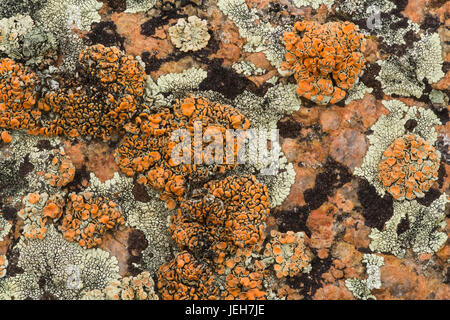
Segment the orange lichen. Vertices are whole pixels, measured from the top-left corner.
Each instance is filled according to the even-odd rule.
[[[179,254],[170,262],[161,266],[158,273],[157,288],[163,300],[186,300],[184,299],[194,300],[205,299],[212,300],[216,299],[217,289],[214,285],[214,275],[208,265],[197,260],[185,250]]]
[[[292,31],[285,32],[283,38],[287,52],[285,57],[286,61],[282,63],[281,69],[293,73],[298,84],[297,93],[302,96],[319,104],[335,103],[343,99],[347,91],[354,85],[365,66],[364,58],[361,49],[363,36],[357,32],[357,27],[351,22],[331,22],[323,25],[310,21],[296,22]]]
[[[135,124],[130,124],[125,127],[127,132],[116,152],[116,161],[122,171],[129,176],[138,175],[138,182],[149,186],[161,192],[161,199],[165,200],[170,208],[174,208],[176,200],[182,200],[186,189],[185,185],[187,177],[191,181],[200,181],[208,177],[213,172],[222,172],[234,168],[237,164],[226,164],[225,153],[222,163],[207,165],[203,163],[212,159],[207,159],[203,153],[202,165],[191,164],[194,160],[193,150],[204,145],[192,146],[196,141],[194,137],[194,122],[202,122],[199,130],[202,134],[209,128],[214,128],[224,136],[225,129],[248,129],[250,125],[249,120],[231,106],[211,102],[204,98],[194,97],[189,97],[175,103],[172,109],[165,108],[157,114],[141,113],[136,119]],[[178,142],[171,141],[171,134],[178,129],[186,129],[192,143],[179,152],[190,155],[191,163],[175,163],[172,154]]]
[[[435,148],[419,137],[413,134],[409,134],[397,139],[384,151],[383,156],[378,165],[379,172],[378,177],[387,190],[395,199],[400,200],[406,199],[410,200],[423,197],[432,185],[433,181],[437,180],[440,163],[440,158],[438,153]]]
[[[234,252],[237,248],[248,249],[261,242],[264,237],[264,223],[269,213],[269,198],[267,187],[259,183],[254,176],[231,176],[221,180],[209,181],[197,195],[196,199],[186,200],[181,203],[176,215],[172,217],[170,228],[174,241],[181,247],[196,251],[208,248],[212,250]]]
[[[81,79],[69,80],[62,84],[58,90],[46,92],[37,104],[43,115],[43,127],[38,133],[50,136],[59,135],[66,135],[71,137],[86,136],[91,136],[109,140],[112,134],[119,132],[127,121],[133,116],[140,106],[139,100],[143,96],[145,83],[145,71],[136,59],[123,53],[115,47],[105,47],[101,45],[93,45],[82,50],[79,57]]]
[[[36,87],[39,83],[36,75],[32,73],[25,67],[8,58],[0,59],[0,128],[17,129],[27,129],[31,131],[36,128],[40,113],[33,108],[36,101]],[[8,140],[7,135],[2,133],[2,141]]]
[[[266,246],[263,254],[267,257],[273,257],[275,260],[274,268],[277,278],[280,278],[288,276],[292,277],[297,275],[301,272],[307,272],[310,267],[310,263],[313,257],[311,251],[306,247],[305,242],[304,234],[300,233],[296,233],[289,231],[286,233],[281,233],[275,230],[272,230],[271,235],[272,239]]]
[[[5,143],[10,143],[12,141],[12,137],[8,131],[3,131],[0,133],[1,141],[3,141]]]
[[[92,194],[86,192],[79,194],[73,193],[69,195],[69,200],[66,206],[65,212],[59,227],[62,232],[65,239],[72,242],[76,241],[81,246],[87,248],[98,246],[102,242],[102,238],[106,231],[114,229],[125,224],[125,220],[120,209],[117,204],[105,198],[99,197],[92,197]]]
[[[63,150],[54,149],[53,152],[53,156],[51,159],[51,163],[47,171],[44,175],[44,177],[48,182],[51,186],[58,187],[62,187],[73,181],[75,174],[75,167],[71,161],[68,155],[67,156]]]

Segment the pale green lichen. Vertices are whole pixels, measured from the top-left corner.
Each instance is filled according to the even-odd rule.
[[[0,211],[0,243],[2,240],[3,242],[5,238],[9,233],[12,227],[11,223],[3,217],[3,216]]]
[[[238,74],[242,74],[246,76],[257,76],[265,74],[267,72],[265,69],[257,67],[251,62],[247,61],[241,61],[233,64],[232,67]]]
[[[159,77],[156,82],[149,76],[147,77],[145,93],[144,97],[148,105],[152,108],[157,108],[169,105],[177,98],[184,97],[190,92],[197,90],[201,82],[207,78],[207,72],[200,68],[193,67],[180,73],[170,73]]]
[[[126,0],[126,8],[128,8],[124,11],[127,13],[131,13],[144,12],[149,10],[153,8],[156,3],[156,0]]]
[[[263,23],[254,10],[250,10],[245,1],[246,0],[219,0],[218,5],[219,9],[232,20],[239,29],[239,33],[242,38],[246,38],[246,42],[243,47],[244,51],[251,52],[264,52],[264,53],[271,64],[277,68],[279,68],[284,59],[286,51],[282,41],[283,33],[290,27],[280,26],[273,27],[270,23]]]
[[[73,30],[75,28],[84,31],[89,31],[93,22],[100,22],[101,18],[97,11],[103,6],[102,2],[95,0],[49,0],[44,3],[40,9],[35,12],[30,13],[37,27],[44,31],[53,35],[56,40],[59,49],[64,56],[62,69],[66,71],[71,71],[75,69],[80,51],[84,48],[84,43]]]
[[[149,271],[151,275],[154,275],[161,265],[172,258],[170,233],[168,231],[168,219],[170,212],[154,191],[149,190],[149,201],[144,203],[135,199],[132,191],[134,187],[133,179],[121,176],[116,172],[113,178],[102,182],[91,172],[90,181],[90,186],[85,191],[91,192],[96,196],[107,197],[114,200],[122,210],[127,226],[137,229],[143,232],[148,243],[147,248],[142,252],[144,265],[135,265],[134,267]]]
[[[273,208],[281,205],[290,193],[291,186],[295,183],[296,173],[292,163],[288,163],[284,155],[280,159],[278,165],[278,171],[273,175],[259,175],[258,179],[268,187],[270,198],[270,207]]]
[[[345,101],[345,104],[348,104],[353,101],[363,99],[366,93],[370,93],[374,90],[373,89],[366,86],[360,81],[359,81],[349,90],[348,95]]]
[[[381,284],[380,267],[384,265],[384,258],[373,254],[364,254],[362,262],[366,265],[366,272],[368,275],[367,279],[360,280],[355,278],[350,278],[345,280],[345,284],[348,289],[352,292],[356,299],[365,300],[372,299],[376,300],[375,296],[371,294],[371,289],[377,289],[381,288]]]
[[[373,228],[369,236],[371,240],[370,249],[377,252],[382,252],[391,253],[398,257],[402,258],[405,254],[405,250],[410,248],[417,254],[437,252],[440,248],[447,240],[447,233],[437,230],[444,229],[446,225],[445,218],[445,207],[449,200],[447,195],[443,194],[428,207],[421,205],[416,201],[398,202],[394,202],[394,211],[393,215],[386,223],[382,231]],[[398,235],[398,226],[406,221],[409,228]]]
[[[42,61],[46,55],[54,57],[51,53],[56,51],[56,43],[52,34],[45,33],[35,26],[31,17],[27,15],[19,15],[9,18],[0,19],[0,51],[17,61],[22,61],[27,65],[36,65],[42,62]]]
[[[18,267],[23,268],[23,273],[0,280],[0,299],[11,299],[20,300],[28,298],[35,299],[40,299],[43,295],[48,294],[58,299],[79,299],[85,292],[95,289],[101,290],[107,286],[111,280],[119,278],[119,268],[117,259],[105,251],[98,249],[82,249],[79,245],[66,241],[56,230],[53,225],[49,225],[47,236],[43,240],[21,238],[15,249],[19,253]]]
[[[397,100],[384,101],[383,104],[389,111],[389,115],[381,115],[375,124],[370,129],[374,132],[367,137],[370,143],[369,148],[360,167],[354,169],[354,174],[366,179],[373,185],[380,196],[384,195],[386,190],[381,182],[378,178],[378,164],[382,157],[383,153],[396,139],[401,137],[408,132],[404,124],[411,119],[415,120],[418,125],[410,132],[422,138],[432,146],[437,141],[437,134],[433,126],[442,124],[431,110],[414,106],[408,106]]]
[[[253,125],[253,127],[262,127],[267,129],[276,128],[277,122],[283,117],[292,113],[292,112],[300,110],[301,102],[296,93],[296,86],[292,84],[282,85],[284,84],[279,84],[268,89],[267,94],[263,97],[259,97],[252,93],[245,91],[234,99],[233,105],[245,114]]]
[[[421,40],[415,43],[413,48],[406,54],[399,58],[391,56],[386,60],[382,60],[377,62],[381,67],[380,73],[376,78],[381,84],[384,92],[389,95],[394,94],[402,96],[414,96],[418,98],[422,96],[425,86],[424,79],[426,78],[429,83],[434,83],[440,80],[444,75],[442,68],[443,65],[442,52],[439,35],[436,33],[429,36],[422,35]]]
[[[334,3],[334,0],[293,0],[294,4],[299,8],[304,7],[311,7],[314,9],[318,9],[323,3],[326,7],[331,8]]]
[[[147,247],[142,253],[144,265],[135,265],[135,267],[149,271],[151,275],[155,275],[160,266],[171,259],[173,256],[171,248],[172,246],[172,242],[168,231],[170,212],[167,208],[164,202],[156,198],[155,194],[153,199],[146,203],[138,202],[133,210],[128,212],[127,225],[143,232],[148,243]]]
[[[180,18],[175,25],[171,26],[168,30],[172,43],[183,52],[193,51],[197,51],[207,46],[210,36],[208,32],[207,21],[199,19],[197,16],[189,16],[187,20]]]
[[[82,300],[159,300],[159,299],[154,290],[154,282],[149,273],[147,272],[143,272],[134,277],[125,277],[118,280],[112,280],[107,287],[101,290],[98,289],[92,290],[83,295]]]

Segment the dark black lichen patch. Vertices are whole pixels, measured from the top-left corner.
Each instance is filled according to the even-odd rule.
[[[148,241],[146,239],[145,235],[141,230],[134,229],[130,232],[128,240],[127,248],[129,255],[127,262],[128,270],[132,276],[136,276],[143,271],[141,269],[136,267],[136,265],[143,265],[144,261],[143,260],[142,251],[146,249],[148,245]]]
[[[39,149],[39,151],[47,150],[47,151],[51,150],[55,149],[54,148],[51,144],[49,140],[39,140],[36,145],[37,146],[35,147]]]
[[[277,124],[277,128],[281,137],[294,139],[298,137],[302,128],[301,124],[290,117],[285,119],[281,119]]]
[[[34,168],[33,164],[29,161],[29,155],[26,155],[23,161],[20,163],[19,168],[18,174],[21,179],[25,178],[28,174],[32,172]]]
[[[365,220],[365,225],[366,225],[372,228],[376,228],[381,231],[386,223],[393,215],[393,199],[390,194],[386,194],[382,197],[379,196],[375,188],[367,180],[363,179],[358,179],[358,189],[357,193],[358,197],[363,209],[362,214]]]
[[[441,24],[439,17],[437,15],[433,15],[428,13],[426,13],[424,17],[424,19],[421,25],[420,26],[421,29],[430,32],[434,32],[438,29]]]
[[[283,210],[273,213],[273,216],[277,219],[278,225],[278,230],[283,233],[288,231],[299,232],[305,232],[308,237],[311,237],[311,232],[306,224],[310,211],[308,206],[301,206],[293,208],[292,210]]]
[[[219,48],[219,41],[215,39],[214,35],[210,33],[210,38],[206,47],[200,50],[192,52],[184,52],[179,50],[175,50],[167,57],[163,59],[159,58],[157,51],[146,51],[142,52],[141,57],[145,65],[145,70],[147,74],[156,71],[165,63],[174,61],[178,61],[186,57],[190,57],[197,62],[205,65],[209,65],[211,63],[209,57],[212,54],[216,52]]]
[[[134,200],[146,203],[150,202],[152,199],[149,195],[144,186],[145,185],[140,184],[135,182],[133,186],[132,193],[134,197]]]
[[[373,89],[372,94],[378,100],[379,100],[383,99],[384,95],[382,88],[381,82],[376,79],[376,77],[379,73],[381,69],[381,68],[378,64],[374,63],[372,64],[367,64],[366,69],[360,79],[364,85],[368,87]]]
[[[92,45],[99,44],[109,47],[115,46],[121,49],[121,50],[125,50],[124,43],[125,38],[120,36],[117,32],[117,28],[114,22],[110,21],[104,21],[97,23],[93,23],[91,30],[87,35]]]
[[[89,173],[86,169],[86,168],[85,164],[80,168],[75,170],[75,174],[73,180],[68,184],[65,186],[72,192],[81,192],[84,188],[82,185],[83,180],[90,181],[90,177]]]
[[[346,183],[350,181],[352,177],[352,175],[347,167],[337,162],[329,157],[326,162],[324,166],[324,171],[320,173],[316,176],[314,188],[308,189],[304,192],[304,198],[310,210],[314,210],[320,207],[324,202],[328,200],[328,196],[331,196],[335,190],[341,187]]]
[[[441,192],[438,189],[432,188],[427,192],[426,192],[424,197],[422,198],[417,198],[417,202],[426,207],[430,206],[432,202],[433,202],[441,196]]]
[[[238,95],[248,88],[251,91],[256,91],[255,85],[249,80],[245,76],[240,75],[230,68],[226,68],[222,67],[220,60],[215,59],[209,64],[207,72],[207,78],[199,85],[199,90],[211,90],[216,91],[222,93],[226,97],[230,99],[234,99]]]
[[[299,294],[303,295],[305,300],[311,300],[318,289],[322,288],[323,284],[321,283],[322,275],[327,272],[328,272],[332,264],[332,259],[331,255],[324,259],[319,258],[315,249],[311,249],[314,255],[314,257],[311,263],[311,270],[309,273],[305,273],[298,275],[294,277],[286,277],[286,282],[291,288],[296,290],[300,289]]]
[[[187,15],[178,13],[176,9],[175,8],[171,9],[173,10],[163,11],[161,15],[155,16],[145,22],[141,25],[141,31],[140,33],[145,36],[149,37],[154,35],[157,28],[161,27],[168,24],[170,19],[176,19],[183,18],[187,17]]]
[[[19,211],[15,208],[10,206],[0,206],[0,210],[3,214],[3,218],[7,220],[14,220],[17,216],[17,212]]]
[[[418,123],[417,124],[417,120],[413,119],[409,119],[409,121],[408,119],[404,125],[404,127],[407,131],[412,132],[415,127],[416,127]]]
[[[107,5],[114,11],[117,12],[122,12],[126,10],[126,0],[106,0]]]
[[[403,233],[409,230],[410,226],[408,215],[406,215],[406,216],[402,218],[399,224],[398,224],[396,232],[399,237],[402,233]]]
[[[21,274],[25,271],[20,267],[18,265],[20,253],[19,250],[15,249],[9,249],[5,254],[8,261],[8,265],[6,271],[7,271],[7,275],[8,277],[12,277],[19,274]],[[13,246],[9,247],[12,248],[12,247]]]

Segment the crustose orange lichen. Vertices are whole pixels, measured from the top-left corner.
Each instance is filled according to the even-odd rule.
[[[335,103],[343,99],[347,91],[354,85],[365,66],[364,59],[361,49],[363,36],[357,32],[357,27],[351,22],[332,22],[322,25],[315,22],[307,21],[305,22],[296,22],[292,31],[285,32],[283,39],[287,50],[286,61],[282,63],[281,69],[293,73],[298,85],[296,93],[319,104]]]

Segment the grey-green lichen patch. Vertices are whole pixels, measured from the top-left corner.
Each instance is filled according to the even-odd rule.
[[[21,203],[21,197],[32,192],[47,192],[50,196],[59,193],[64,193],[61,189],[51,186],[42,175],[37,175],[36,173],[47,168],[50,162],[48,150],[40,150],[38,147],[40,141],[46,141],[50,148],[62,150],[61,143],[59,138],[47,138],[39,136],[30,135],[22,131],[12,131],[12,142],[0,149],[0,164],[3,168],[0,172],[0,186],[5,178],[6,187],[1,190],[4,195],[12,196],[12,203],[15,204]],[[8,183],[7,179],[10,179]]]
[[[233,64],[232,67],[238,74],[242,74],[246,76],[257,76],[265,74],[267,72],[265,69],[257,67],[251,62],[247,61],[241,61]]]
[[[344,14],[345,18],[358,23],[362,32],[367,34],[371,34],[377,37],[388,46],[399,45],[406,45],[405,38],[407,33],[413,33],[417,34],[420,30],[419,25],[412,22],[403,16],[399,16],[395,2],[388,0],[351,0],[347,1],[336,1],[335,11]]]
[[[147,272],[143,272],[134,277],[124,277],[118,280],[112,280],[107,287],[101,290],[97,289],[92,290],[83,295],[82,300],[159,300],[159,299],[154,290],[154,282],[149,273]]]
[[[279,68],[284,59],[286,51],[282,42],[283,33],[290,27],[284,26],[278,26],[274,27],[269,23],[263,23],[259,18],[255,10],[250,10],[245,1],[246,0],[219,0],[218,5],[219,9],[232,20],[239,29],[239,33],[242,38],[246,38],[246,42],[243,47],[244,51],[249,52],[264,52],[270,63],[277,68]]]
[[[142,253],[145,266],[136,266],[149,272],[154,275],[160,266],[172,258],[171,247],[171,241],[168,229],[168,219],[170,212],[154,191],[149,191],[149,202],[143,202],[135,200],[132,192],[134,185],[132,178],[124,177],[116,173],[113,178],[102,183],[95,175],[91,173],[90,180],[90,185],[85,191],[91,192],[96,196],[107,197],[114,200],[121,208],[126,221],[127,226],[138,229],[143,232],[149,245]]]
[[[293,2],[298,8],[305,7],[311,7],[314,9],[318,9],[323,3],[327,8],[331,8],[334,3],[334,0],[293,0]]]
[[[443,194],[428,207],[421,205],[416,201],[398,202],[394,202],[394,214],[386,223],[382,232],[374,227],[369,236],[371,240],[370,247],[372,251],[391,253],[400,258],[405,255],[405,250],[410,248],[417,254],[437,252],[440,248],[447,241],[448,235],[444,232],[438,230],[446,227],[445,216],[445,207],[449,200],[447,195]],[[398,230],[401,223],[408,225],[408,228],[400,233]]]
[[[389,115],[381,115],[375,124],[370,129],[374,132],[367,137],[370,143],[369,148],[360,167],[354,169],[354,174],[366,179],[373,185],[380,196],[385,195],[385,189],[378,177],[378,164],[382,157],[383,153],[396,139],[401,137],[407,133],[405,126],[406,122],[411,119],[416,121],[418,125],[410,132],[422,138],[432,146],[437,141],[437,135],[436,130],[432,127],[435,125],[440,125],[441,123],[437,117],[431,110],[414,106],[408,106],[397,100],[383,100],[383,104],[389,111]]]
[[[183,98],[190,92],[197,90],[201,82],[207,78],[207,72],[200,68],[194,68],[187,69],[180,73],[170,73],[159,77],[156,82],[149,76],[147,78],[144,98],[150,109],[157,109],[161,107],[166,107],[172,104],[176,98]]]
[[[14,60],[23,62],[27,65],[36,65],[40,63],[46,55],[50,56],[52,52],[56,52],[56,43],[52,34],[42,32],[39,28],[34,25],[34,22],[30,16],[26,15],[19,15],[8,18],[0,19],[0,52],[4,53]]]
[[[144,12],[149,10],[153,8],[153,7],[156,3],[156,0],[126,0],[126,13],[131,13]]]
[[[292,163],[288,163],[284,155],[282,155],[279,160],[277,167],[276,165],[277,170],[273,174],[269,175],[258,175],[258,180],[267,186],[269,192],[270,198],[270,207],[273,208],[281,205],[288,196],[290,192],[291,187],[295,182],[296,174]]]
[[[52,34],[58,44],[58,48],[64,57],[62,67],[66,71],[71,71],[75,69],[78,57],[80,52],[84,47],[84,43],[73,31],[74,28],[84,31],[89,31],[92,23],[96,22],[100,22],[101,18],[97,11],[103,6],[102,2],[95,0],[47,0],[40,9],[35,12],[30,13],[37,27],[46,32]]]
[[[172,26],[168,29],[171,41],[177,48],[184,52],[193,51],[197,51],[206,47],[210,38],[210,34],[208,32],[207,20],[202,20],[196,16],[190,16],[186,19],[180,18],[175,25]]]
[[[415,43],[412,49],[406,54],[399,58],[392,55],[386,60],[377,61],[381,68],[380,72],[376,79],[380,81],[384,92],[389,95],[394,94],[402,96],[414,96],[418,98],[422,96],[425,86],[424,79],[426,78],[429,83],[434,83],[440,80],[444,75],[442,68],[443,65],[442,52],[439,35],[437,33],[430,35],[421,35],[421,40]]]
[[[362,261],[366,266],[366,272],[368,275],[367,279],[360,280],[355,278],[346,279],[345,284],[348,289],[352,292],[356,299],[365,300],[372,299],[376,300],[376,297],[371,294],[371,289],[377,289],[381,288],[381,284],[380,267],[384,265],[384,258],[373,254],[364,254]]]
[[[296,93],[296,86],[292,84],[279,84],[268,89],[267,94],[263,97],[259,97],[252,93],[245,91],[236,97],[233,103],[233,105],[245,114],[251,122],[253,127],[276,128],[276,124],[282,117],[300,109],[301,103]]]
[[[11,223],[3,217],[3,216],[0,211],[0,242],[3,241],[4,241],[4,239],[9,233],[12,227]]]
[[[0,280],[0,298],[21,300],[27,298],[38,299],[47,293],[58,299],[79,299],[85,292],[95,289],[101,290],[108,285],[110,281],[119,278],[119,266],[116,258],[111,256],[105,251],[98,249],[91,249],[85,250],[78,245],[67,241],[57,232],[53,225],[50,225],[46,236],[43,240],[21,238],[15,249],[19,251],[18,267],[24,270],[22,274]]]
[[[147,247],[142,253],[144,265],[136,267],[146,270],[152,275],[156,274],[160,266],[173,258],[172,249],[172,241],[168,231],[170,212],[163,201],[159,200],[154,193],[153,198],[147,203],[137,202],[135,207],[132,211],[128,212],[127,220],[127,225],[142,231],[144,233],[148,243]]]
[[[366,93],[370,93],[374,90],[373,89],[366,86],[360,81],[359,81],[349,90],[348,95],[345,101],[345,104],[348,104],[353,101],[363,99]]]

